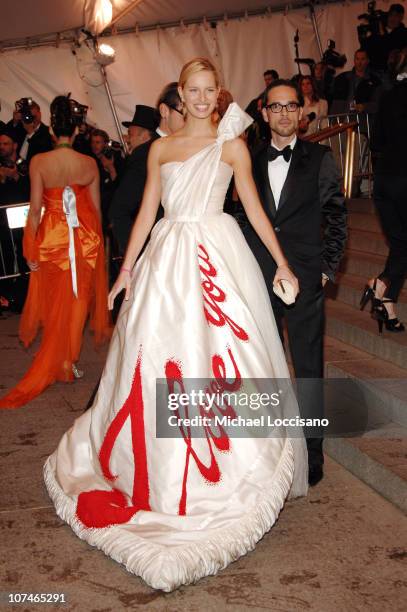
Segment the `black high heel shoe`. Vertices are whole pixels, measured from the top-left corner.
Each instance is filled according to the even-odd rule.
[[[380,301],[387,316],[383,319],[385,326],[388,331],[397,333],[405,331],[405,327],[403,323],[399,321],[397,317],[390,319],[387,311],[384,305],[386,303],[394,303],[394,300],[388,298],[384,298]]]
[[[374,305],[374,301],[378,298],[375,297],[377,278],[374,279],[373,287],[370,287],[370,285],[366,285],[360,301],[360,310],[363,310],[368,302],[371,301],[371,312],[373,312]]]

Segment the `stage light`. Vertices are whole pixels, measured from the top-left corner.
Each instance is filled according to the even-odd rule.
[[[109,45],[105,43],[101,43],[103,44],[98,45],[95,55],[96,60],[99,65],[104,66],[108,65],[114,62],[115,58],[115,52],[114,48]]]

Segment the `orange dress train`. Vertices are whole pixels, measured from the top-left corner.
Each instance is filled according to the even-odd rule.
[[[48,386],[57,380],[68,381],[73,380],[72,365],[79,358],[85,322],[89,314],[91,328],[94,333],[95,344],[99,344],[109,337],[111,330],[110,319],[107,307],[107,282],[101,225],[87,186],[73,185],[65,188],[48,188],[44,190],[43,201],[44,213],[36,235],[26,226],[23,243],[24,255],[27,260],[39,261],[39,270],[31,273],[28,293],[20,323],[19,336],[25,347],[36,338],[40,326],[44,329],[41,344],[29,369],[19,383],[0,400],[0,408],[14,408],[24,405],[38,395]],[[70,229],[63,200],[67,193],[76,205],[77,223]],[[73,261],[70,257],[70,247],[74,248]]]

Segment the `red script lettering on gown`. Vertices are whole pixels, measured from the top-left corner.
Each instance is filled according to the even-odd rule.
[[[137,361],[131,389],[127,399],[112,421],[105,435],[99,454],[99,460],[103,475],[108,481],[114,482],[118,476],[113,475],[110,468],[110,460],[115,442],[128,417],[131,422],[132,446],[134,465],[134,479],[132,499],[132,505],[128,507],[126,496],[120,491],[114,488],[110,491],[94,490],[81,493],[78,497],[76,512],[77,516],[86,527],[101,528],[120,523],[126,523],[139,510],[150,510],[149,499],[149,489],[144,425],[144,409],[142,393],[141,364],[141,353],[140,351]]]

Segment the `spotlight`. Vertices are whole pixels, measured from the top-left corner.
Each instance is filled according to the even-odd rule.
[[[95,59],[99,65],[104,66],[108,65],[114,62],[115,58],[115,50],[109,45],[104,43],[98,46],[95,53]]]

